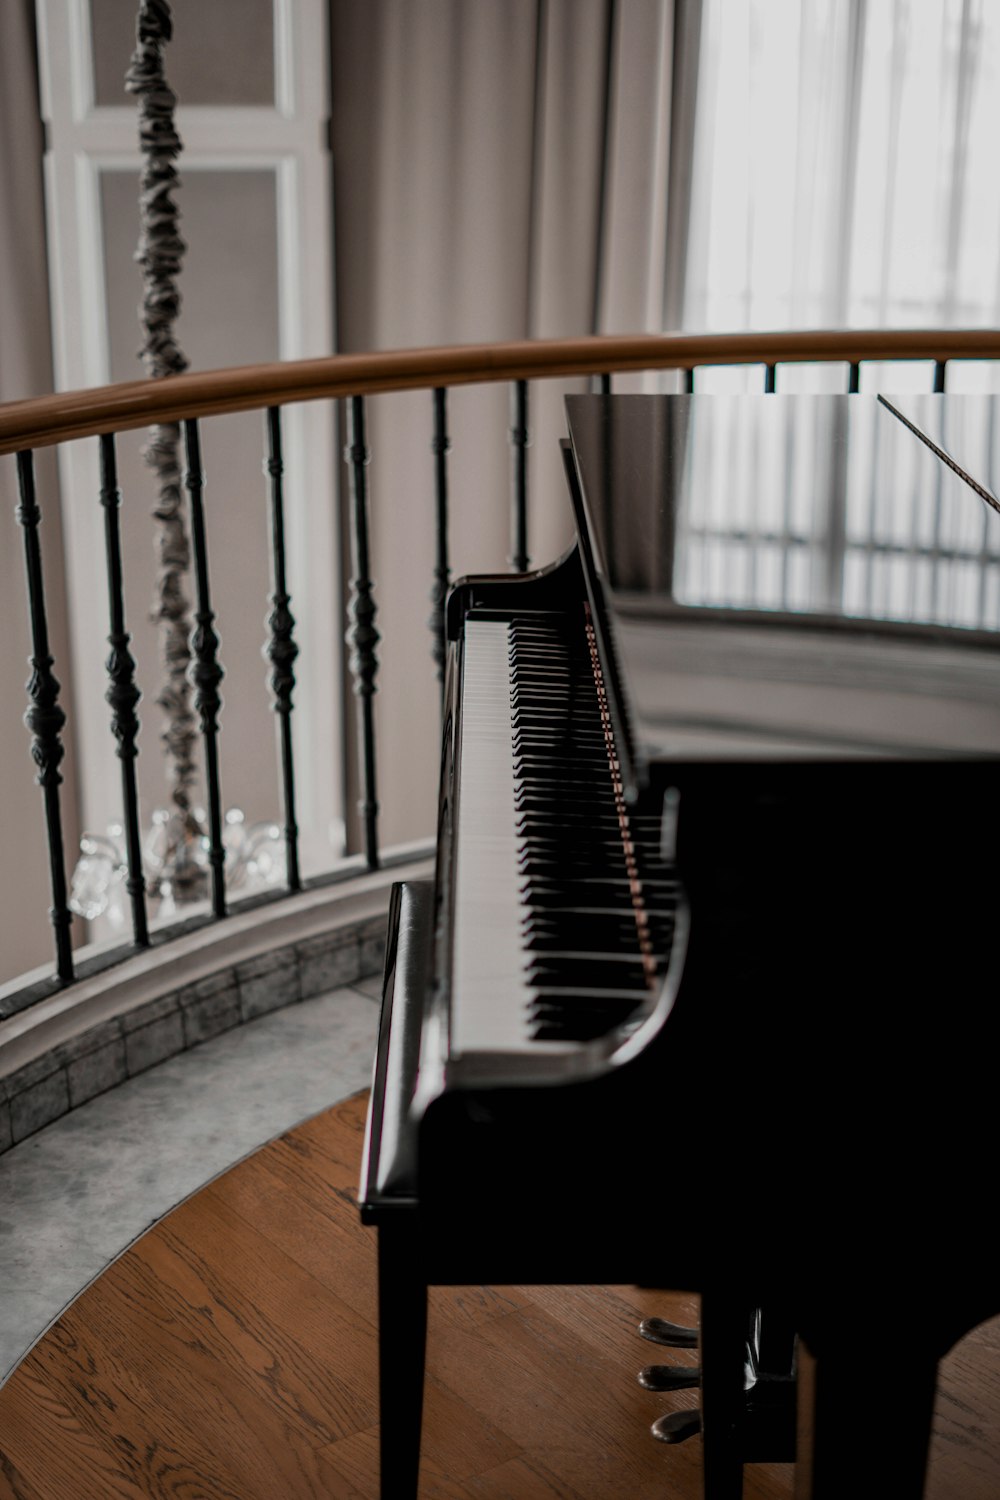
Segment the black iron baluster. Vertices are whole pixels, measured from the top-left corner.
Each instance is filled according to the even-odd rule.
[[[204,475],[202,471],[198,422],[187,418],[184,422],[186,467],[185,484],[190,496],[191,535],[197,579],[197,607],[191,644],[192,656],[189,674],[195,689],[195,706],[199,713],[204,744],[209,823],[209,862],[211,870],[213,911],[216,917],[226,916],[224,865],[225,853],[223,844],[217,737],[221,698],[218,689],[224,673],[217,659],[219,639],[214,629],[214,613],[211,609],[203,501]]]
[[[301,890],[298,849],[291,725],[292,696],[295,685],[294,665],[299,649],[293,638],[295,621],[290,609],[290,599],[286,585],[283,490],[283,466],[280,409],[272,406],[267,412],[268,456],[264,468],[270,479],[272,530],[272,609],[267,622],[271,633],[265,652],[273,667],[270,683],[275,699],[273,707],[279,719],[279,741],[282,772],[287,885],[290,891]]]
[[[527,571],[529,560],[527,545],[527,450],[529,442],[528,417],[528,393],[526,380],[519,380],[514,383],[511,394],[512,422],[509,435],[513,450],[512,543],[510,562],[515,571],[522,572]]]
[[[600,394],[607,396],[611,394],[611,380],[612,378],[610,373],[602,373],[599,378],[600,382]]]
[[[765,380],[764,389],[765,393],[770,394],[775,393],[776,387],[776,365],[768,362],[765,366]]]
[[[684,372],[684,392],[687,394],[694,394],[694,366],[687,368]]]
[[[125,615],[120,523],[121,493],[118,483],[114,434],[100,436],[100,501],[104,511],[110,629],[108,640],[111,649],[107,662],[109,685],[105,697],[112,710],[111,730],[117,741],[121,765],[127,868],[125,883],[131,905],[134,941],[139,946],[149,946],[149,939],[143,873],[135,766],[139,721],[136,710],[142,694],[135,681],[135,662],[129,649],[131,638],[125,627]]]
[[[446,653],[445,620],[445,604],[449,581],[448,526],[447,456],[450,446],[446,418],[446,389],[442,387],[433,390],[434,430],[431,446],[435,461],[436,495],[436,561],[433,584],[430,594],[432,609],[428,622],[433,637],[432,654],[435,662],[443,700]]]
[[[933,389],[934,393],[944,393],[945,387],[946,361],[937,360],[934,366],[934,378]]]
[[[49,649],[39,530],[41,515],[36,501],[32,452],[27,450],[17,453],[19,496],[17,518],[23,529],[32,652],[29,662],[32,670],[26,688],[31,701],[23,719],[32,736],[31,754],[37,768],[36,781],[43,788],[52,899],[50,918],[54,930],[57,974],[60,980],[68,984],[75,978],[69,930],[72,917],[67,901],[65,863],[59,791],[62,778],[58,769],[65,753],[60,736],[66,717],[58,702],[60,686],[51,669],[55,661]]]
[[[857,361],[850,362],[849,373],[848,394],[854,394],[859,393],[860,389],[860,363]]]
[[[370,457],[365,440],[364,397],[351,397],[349,404],[349,441],[343,457],[350,464],[352,509],[351,539],[354,576],[351,582],[352,593],[349,610],[352,623],[347,635],[354,691],[361,704],[360,749],[362,772],[362,797],[358,805],[364,828],[366,858],[370,869],[378,869],[379,859],[377,829],[376,765],[373,702],[378,665],[375,649],[380,637],[374,623],[376,612],[370,577],[366,469]]]

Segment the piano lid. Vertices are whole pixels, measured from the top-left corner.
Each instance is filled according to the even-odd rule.
[[[654,761],[699,758],[955,757],[1000,755],[1000,515],[983,465],[963,475],[958,458],[948,463],[920,433],[928,414],[915,408],[909,422],[879,398],[862,395],[567,396],[568,421],[596,610],[610,619],[612,675],[620,679],[635,792]],[[936,421],[969,398],[939,396]]]

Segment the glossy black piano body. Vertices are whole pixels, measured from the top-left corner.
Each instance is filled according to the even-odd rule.
[[[976,530],[979,568],[994,568],[1000,521],[954,460],[948,464],[888,406],[861,398],[569,397],[568,475],[579,539],[562,563],[532,576],[466,579],[453,592],[435,886],[405,895],[404,936],[391,944],[362,1190],[362,1215],[380,1228],[382,1338],[391,1335],[392,1389],[383,1386],[384,1471],[397,1464],[389,1495],[414,1493],[426,1283],[634,1283],[694,1290],[702,1294],[706,1494],[740,1495],[747,1435],[740,1430],[741,1343],[703,1338],[750,1307],[781,1308],[809,1353],[797,1495],[843,1495],[856,1462],[848,1417],[867,1401],[886,1444],[874,1472],[896,1496],[920,1495],[938,1357],[968,1328],[1000,1309],[1000,1287],[991,1234],[996,1081],[994,863],[1000,842],[1000,662],[996,622],[955,625],[954,591],[888,588],[880,608],[847,609],[852,536],[873,572],[880,556],[962,560],[966,526]],[[656,824],[662,857],[680,878],[674,937],[643,1020],[554,1067],[456,1054],[450,1040],[455,994],[456,827],[462,816],[462,692],[470,621],[538,616],[593,632],[629,818]],[[770,547],[767,519],[726,526],[709,465],[725,437],[732,457],[757,450],[742,483],[749,494],[765,472],[782,481],[785,523],[805,498],[823,516],[803,529],[785,524],[784,595],[763,608],[744,572],[742,599],[724,601],[711,546]],[[903,484],[933,508],[902,537],[884,495]],[[810,548],[812,585],[789,606],[789,548]],[[857,522],[860,453],[873,471],[868,534]],[[878,1391],[856,1386],[863,1369]]]

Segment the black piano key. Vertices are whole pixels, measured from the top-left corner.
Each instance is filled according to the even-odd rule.
[[[613,1023],[618,1017],[630,1014],[646,1005],[651,992],[639,993],[631,989],[593,991],[546,988],[540,988],[532,994],[527,1006],[529,1018],[554,1019],[564,1016],[603,1016]]]
[[[525,937],[524,944],[526,955],[539,954],[557,956],[562,954],[582,960],[592,957],[610,957],[626,952],[639,953],[639,929],[633,921],[630,931],[626,928],[616,937],[620,947],[603,946],[597,937],[588,941],[586,934],[578,938],[574,933],[561,934],[557,933],[544,936],[532,934]],[[666,929],[661,933],[648,926],[644,929],[650,949],[650,959],[659,974],[662,970],[669,952],[669,937]]]
[[[585,895],[590,891],[600,888],[629,888],[638,885],[655,897],[674,897],[679,889],[677,878],[667,872],[645,873],[640,876],[605,874],[600,868],[588,875],[574,874],[572,879],[561,880],[558,876],[532,877],[532,884],[540,891],[551,889],[567,891],[574,885]]]
[[[576,727],[568,723],[559,727],[546,729],[536,726],[527,726],[515,729],[512,740],[512,747],[515,757],[522,751],[539,753],[546,748],[577,746],[583,751],[593,752],[598,745],[606,746],[606,738],[601,730]]]
[[[562,785],[557,781],[549,783],[539,775],[534,767],[528,767],[528,775],[519,775],[515,765],[514,787],[523,793],[532,792],[540,796],[548,795],[552,798],[558,798],[563,787],[570,787],[575,791],[605,788],[598,769],[587,765],[577,768],[567,765],[563,775]]]
[[[633,901],[627,886],[595,880],[586,885],[581,881],[568,881],[558,885],[528,878],[520,886],[521,895],[532,907],[541,908],[567,905],[580,908],[589,900],[593,905],[605,910],[632,911]]]
[[[585,828],[582,823],[575,825],[580,839],[554,837],[550,840],[545,838],[546,826],[542,824],[535,824],[529,819],[520,821],[517,830],[518,848],[532,857],[557,861],[565,854],[566,858],[579,860],[579,856],[593,850],[595,865],[592,875],[598,873],[607,848],[612,848],[617,853],[625,853],[620,826],[610,820],[600,829],[605,841],[598,840],[598,830]],[[632,855],[630,860],[642,872],[644,865]],[[531,842],[537,834],[543,835],[535,842]]]
[[[593,829],[587,830],[582,824],[577,826],[577,837],[569,836],[563,839],[536,837],[534,827],[529,827],[519,830],[518,837],[519,858],[523,861],[557,868],[562,864],[595,864],[613,859],[619,862],[628,859],[636,865],[634,847],[627,840],[618,826],[611,824],[599,832]]]
[[[579,860],[562,862],[548,860],[537,860],[527,857],[518,859],[518,870],[523,879],[539,882],[550,882],[553,886],[561,887],[571,882],[577,883],[590,877],[594,868],[594,863]],[[621,858],[606,860],[602,866],[602,878],[627,885],[631,875],[627,866]]]
[[[649,988],[646,971],[640,959],[627,955],[577,957],[566,954],[547,954],[529,962],[525,971],[529,983],[550,990],[570,991],[579,995],[583,989],[601,990],[606,986],[614,992],[634,990],[645,991]]]
[[[547,913],[527,912],[522,919],[521,926],[526,947],[532,950],[566,948],[573,951],[620,952],[635,944],[637,925],[633,914],[620,915],[616,913],[609,916],[585,915],[571,910],[554,917]]]
[[[520,891],[528,908],[536,912],[553,914],[563,910],[571,910],[581,914],[591,913],[613,915],[636,910],[627,889],[609,882],[601,883],[595,881],[585,886],[582,882],[568,882],[560,887],[548,882],[529,880],[522,883]],[[660,918],[673,916],[673,907],[665,902],[661,896],[645,902],[644,909],[648,917]]]
[[[582,747],[606,740],[605,728],[600,716],[577,713],[568,706],[563,709],[545,710],[535,705],[527,706],[515,704],[511,706],[511,720],[513,736],[512,745],[516,753],[519,746],[545,740],[576,744]]]
[[[596,1008],[581,1006],[570,1009],[559,1006],[541,1005],[529,1021],[529,1028],[533,1037],[540,1041],[589,1041],[596,1040],[623,1025],[636,1014],[640,1006],[627,998],[616,1002],[610,1001]]]
[[[589,817],[578,808],[565,807],[549,809],[537,805],[523,810],[515,816],[514,829],[519,836],[543,839],[557,843],[564,837],[567,841],[585,839],[589,833],[596,837],[621,837],[626,830],[634,846],[650,852],[650,861],[665,870],[674,868],[659,858],[658,830],[636,828],[633,820],[623,817],[619,807],[594,806]]]
[[[513,802],[517,816],[531,817],[538,825],[545,823],[557,827],[564,818],[568,827],[587,826],[589,811],[590,819],[602,818],[605,825],[622,826],[624,819],[622,811],[615,799],[607,793],[583,787],[570,787],[546,797],[544,790],[527,788],[514,795]]]
[[[536,840],[529,836],[524,837],[520,844],[519,858],[523,866],[530,862],[558,867],[586,865],[593,866],[595,862],[609,860],[620,862],[626,857],[626,848],[621,839],[614,836],[615,830],[609,830],[603,839],[591,832],[577,839],[551,840],[540,839]]]
[[[539,790],[555,797],[569,790],[603,791],[613,795],[613,789],[608,785],[607,764],[602,768],[597,760],[592,766],[581,765],[567,758],[563,775],[556,777],[546,774],[539,765],[531,762],[525,764],[517,763],[512,784],[517,791]],[[603,769],[603,779],[600,773]]]
[[[534,810],[543,815],[554,816],[556,812],[569,814],[575,812],[585,816],[588,809],[592,812],[603,811],[608,816],[613,809],[617,809],[617,804],[611,791],[583,788],[577,789],[568,787],[547,797],[542,790],[525,789],[513,798],[517,811],[526,813]]]
[[[556,838],[561,828],[582,833],[598,827],[606,833],[619,834],[622,822],[616,815],[594,811],[593,817],[588,820],[582,816],[572,816],[568,811],[563,822],[536,809],[522,811],[515,819],[515,833],[521,837],[549,832]]]
[[[548,746],[537,736],[530,736],[514,749],[512,759],[515,772],[525,781],[541,786],[555,793],[563,781],[571,775],[592,785],[599,785],[615,789],[604,740],[578,741],[555,736]]]

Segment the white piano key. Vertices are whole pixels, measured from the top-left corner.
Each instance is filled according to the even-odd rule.
[[[461,738],[458,755],[454,851],[451,998],[448,1053],[452,1061],[503,1055],[528,1060],[581,1057],[589,1044],[574,1039],[538,1039],[528,1009],[539,988],[528,979],[529,961],[536,962],[540,955],[526,952],[523,924],[528,902],[522,891],[525,878],[520,861],[524,846],[516,830],[514,731],[510,627],[504,620],[465,620],[460,712]]]
[[[453,876],[455,893],[450,1052],[454,1057],[478,1051],[529,1051],[539,1047],[529,1036],[527,1025],[528,986],[525,980],[521,932],[523,910],[515,820],[508,625],[504,621],[466,621],[461,702],[461,742],[458,775],[457,833]]]

